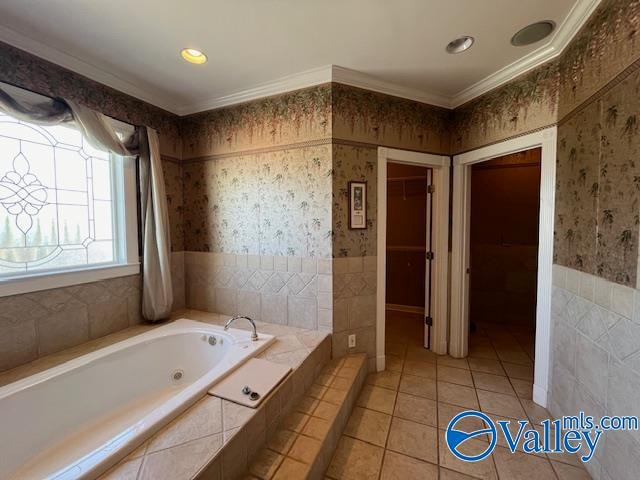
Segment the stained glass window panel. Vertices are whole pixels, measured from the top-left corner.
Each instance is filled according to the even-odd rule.
[[[115,263],[115,211],[113,201],[113,186],[114,158],[108,153],[91,147],[76,128],[65,125],[43,127],[24,122],[0,112],[0,279],[34,273]]]

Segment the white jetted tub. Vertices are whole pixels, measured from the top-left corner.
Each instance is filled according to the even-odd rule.
[[[250,341],[250,332],[217,326],[185,319],[181,319],[80,357],[40,373],[0,388],[0,479],[61,479],[93,478],[102,473],[134,449],[147,438],[205,394],[209,387],[251,357],[263,350],[274,340],[273,336],[261,334],[258,341]]]

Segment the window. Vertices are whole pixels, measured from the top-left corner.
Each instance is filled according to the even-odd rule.
[[[131,159],[127,159],[93,148],[73,125],[40,126],[19,120],[0,111],[0,282],[64,272],[115,267],[137,262],[137,245],[131,245],[127,238],[136,243],[135,224],[135,174]],[[85,275],[87,282],[106,277]],[[70,283],[82,283],[83,279],[71,278]],[[108,276],[132,273],[112,271]],[[55,282],[47,284],[46,288],[59,285]]]

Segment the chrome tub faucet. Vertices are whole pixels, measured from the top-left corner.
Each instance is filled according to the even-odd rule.
[[[253,341],[257,341],[258,337],[256,325],[254,321],[249,317],[247,316],[238,315],[233,317],[227,321],[224,327],[225,332],[235,320],[244,319],[248,321],[249,321],[252,326],[253,331],[251,335],[251,340]]]

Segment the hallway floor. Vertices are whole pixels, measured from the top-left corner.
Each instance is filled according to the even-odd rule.
[[[533,332],[512,331],[488,326],[478,327],[470,339],[470,356],[464,360],[433,354],[422,347],[422,315],[387,312],[386,354],[387,370],[369,375],[326,474],[331,479],[428,479],[453,480],[478,479],[545,479],[578,480],[590,478],[577,457],[572,455],[554,455],[552,459],[543,454],[536,455],[521,453],[511,454],[501,438],[491,457],[475,463],[462,462],[452,455],[445,444],[444,431],[451,418],[462,410],[479,409],[494,419],[527,419],[534,425],[551,416],[548,412],[532,402],[533,361]],[[482,446],[482,439],[465,442],[470,451]]]

